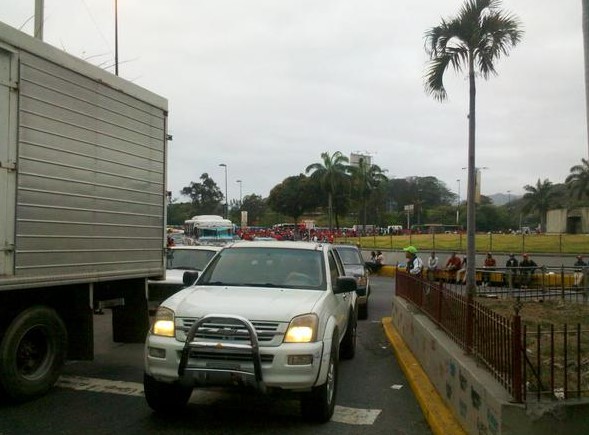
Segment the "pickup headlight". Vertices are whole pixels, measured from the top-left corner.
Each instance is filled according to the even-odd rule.
[[[305,314],[292,319],[285,335],[284,342],[287,343],[307,343],[316,341],[318,322],[318,317],[314,314]]]
[[[152,330],[154,335],[164,336],[169,337],[175,337],[174,313],[171,309],[163,307],[159,307],[156,312],[155,319]]]

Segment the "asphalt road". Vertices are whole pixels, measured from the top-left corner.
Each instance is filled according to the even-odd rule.
[[[117,344],[110,341],[110,316],[107,310],[103,316],[95,316],[95,359],[91,362],[69,362],[57,387],[37,400],[15,406],[0,402],[0,435],[35,434],[107,434],[114,433],[137,434],[153,433],[180,434],[187,432],[209,434],[341,434],[430,434],[430,429],[398,364],[381,325],[381,317],[390,316],[394,281],[390,278],[374,277],[369,309],[369,319],[359,322],[356,358],[341,362],[336,412],[332,420],[324,425],[314,425],[304,422],[300,417],[298,401],[288,397],[265,396],[216,390],[195,391],[185,412],[173,417],[161,417],[152,413],[143,398],[142,375],[143,346],[139,344]]]

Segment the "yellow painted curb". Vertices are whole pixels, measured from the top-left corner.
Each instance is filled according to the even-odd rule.
[[[390,317],[384,317],[382,321],[385,332],[395,352],[399,364],[404,372],[433,433],[437,435],[443,435],[454,434],[458,435],[467,434],[462,427],[450,409],[444,402],[415,357],[405,343],[394,326]]]
[[[390,266],[384,265],[378,270],[377,274],[380,276],[394,277],[398,268],[395,266]]]

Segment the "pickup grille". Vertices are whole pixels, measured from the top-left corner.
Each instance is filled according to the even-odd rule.
[[[223,321],[206,322],[200,327],[195,336],[195,340],[202,341],[209,341],[225,343],[249,343],[250,339],[247,329],[241,324],[228,319]],[[258,336],[258,343],[269,346],[281,344],[287,325],[283,323],[277,322],[252,321]],[[186,341],[186,335],[197,319],[191,318],[180,318],[176,320],[176,339],[182,341]]]

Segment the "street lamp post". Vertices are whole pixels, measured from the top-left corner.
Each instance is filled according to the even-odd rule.
[[[226,219],[228,215],[228,204],[227,185],[227,165],[224,163],[219,164],[220,167],[224,167],[225,173],[225,199],[224,214],[224,218]]]
[[[460,217],[460,203],[461,199],[460,186],[460,179],[457,179],[458,191],[457,209],[456,214],[456,225],[459,225]]]
[[[239,206],[241,210],[242,204],[242,180],[236,180],[237,183],[239,183],[240,193],[240,195]]]

